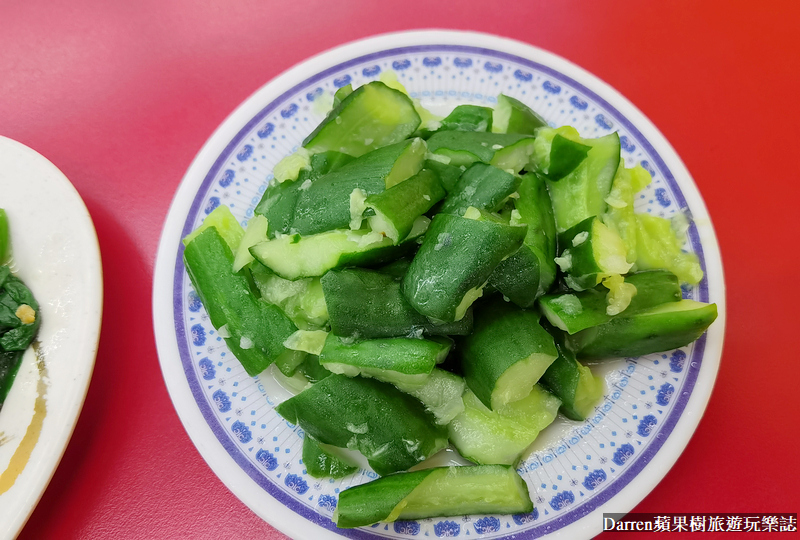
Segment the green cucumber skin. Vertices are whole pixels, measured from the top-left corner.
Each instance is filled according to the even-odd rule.
[[[610,191],[613,178],[619,165],[620,157],[619,135],[615,132],[602,138],[583,140],[592,147],[584,161],[574,171],[557,181],[547,180],[547,185],[553,205],[555,221],[559,231],[567,230],[589,217],[602,215],[608,206],[605,200]]]
[[[593,227],[598,217],[594,216],[582,221],[559,235],[559,251],[563,253],[568,250],[571,255],[571,267],[564,273],[571,276],[570,284],[580,286],[582,290],[595,287],[598,283],[597,275],[603,272],[595,258],[593,247]],[[572,245],[573,237],[586,232],[588,236],[586,240],[577,246]]]
[[[314,234],[334,229],[348,228],[351,219],[350,206],[350,196],[354,189],[362,189],[368,197],[383,192],[386,188],[386,177],[390,174],[395,163],[413,141],[407,140],[374,150],[355,159],[335,170],[311,180],[305,189],[298,188],[292,221],[291,230],[302,235]],[[297,179],[301,187],[305,180]]]
[[[217,329],[226,324],[231,337],[224,338],[228,346],[250,376],[260,374],[286,350],[282,343],[298,329],[279,308],[257,299],[251,291],[248,279],[242,274],[233,274],[232,267],[234,258],[230,248],[214,227],[209,227],[185,246],[183,256],[185,266],[194,287],[208,313],[212,325]],[[253,347],[245,350],[240,346],[242,336],[252,340]]]
[[[373,81],[356,89],[345,97],[341,101],[303,142],[303,146],[313,152],[332,150],[339,151],[357,157],[377,148],[384,147],[406,139],[416,130],[420,123],[420,118],[408,96],[397,90],[390,88],[378,81]],[[397,106],[398,121],[386,130],[375,130],[364,132],[357,129],[365,122],[364,115],[359,115],[350,122],[349,116],[366,102],[370,102],[366,110],[385,111]]]
[[[381,213],[394,227],[398,236],[395,243],[406,238],[410,231],[415,220],[429,210],[445,196],[445,192],[435,172],[423,168],[418,174],[397,184],[383,192],[369,196],[366,200],[367,207]],[[376,230],[373,226],[372,230]]]
[[[485,465],[460,467],[439,467],[419,471],[394,474],[345,490],[340,494],[335,519],[338,528],[353,528],[391,519],[417,519],[474,514],[506,514],[527,513],[534,510],[525,482],[513,468],[501,465]],[[391,514],[404,501],[406,506],[398,512],[395,518]],[[498,486],[503,487],[503,495],[495,492]]]
[[[510,108],[510,113],[508,123],[505,129],[505,133],[512,134],[534,135],[539,128],[548,126],[547,122],[539,115],[522,102],[512,97],[501,94],[498,98],[498,102],[505,101]]]
[[[539,292],[541,281],[541,260],[531,247],[523,244],[517,252],[500,263],[490,276],[489,283],[515,304],[523,308],[529,308],[535,305]]]
[[[460,167],[443,163],[432,159],[427,159],[424,163],[423,167],[435,172],[439,178],[441,184],[447,193],[451,193],[454,189],[458,180],[464,172]]]
[[[308,354],[299,368],[299,370],[302,374],[309,382],[314,383],[318,382],[333,374],[319,363],[319,357],[316,355]]]
[[[499,263],[517,251],[522,244],[527,227],[515,227],[491,221],[474,220],[453,215],[440,213],[435,216],[425,237],[402,282],[402,291],[411,306],[419,312],[432,320],[452,322],[456,320],[456,311],[468,291],[483,286]]]
[[[522,309],[500,298],[496,297],[477,307],[474,316],[474,328],[472,333],[459,341],[457,350],[460,354],[465,381],[471,390],[488,408],[492,409],[492,396],[499,379],[510,367],[536,353],[545,354],[555,359],[558,355],[553,339],[539,324],[540,315],[535,311]]]
[[[463,173],[454,187],[448,194],[439,211],[443,213],[462,215],[469,207],[473,207],[491,212],[497,211],[508,197],[517,190],[518,180],[514,175],[490,165],[482,163],[475,163]]]
[[[398,504],[412,492],[435,468],[411,472],[406,472],[388,475],[368,483],[346,489],[339,494],[335,518],[336,525],[340,528],[354,528],[379,522],[387,518]]]
[[[612,357],[630,357],[671,350],[687,345],[700,337],[717,317],[717,304],[699,304],[693,310],[659,312],[664,305],[626,317],[617,317],[606,323],[583,330],[566,338],[566,345],[574,352],[579,359],[598,359]],[[685,300],[668,305],[680,306]]]
[[[294,225],[295,209],[301,192],[301,188],[306,180],[315,181],[323,175],[337,170],[354,159],[349,155],[333,151],[329,151],[311,156],[311,170],[302,169],[296,180],[290,180],[280,183],[274,182],[269,185],[254,211],[255,215],[261,215],[267,218],[269,223],[268,238],[274,238],[276,233],[287,234]]]
[[[384,475],[408,469],[445,447],[447,443],[446,429],[435,424],[433,418],[418,400],[402,392],[393,386],[376,380],[333,374],[277,406],[275,410],[290,423],[299,425],[309,434],[324,444],[357,450],[364,454],[373,470],[380,475]]]
[[[553,325],[557,324],[550,318],[556,315],[566,327],[567,333],[574,334],[582,330],[608,322],[614,317],[606,313],[608,289],[601,284],[593,289],[577,292],[562,293],[543,296],[539,301],[545,315]],[[637,290],[629,305],[619,316],[629,316],[641,311],[669,302],[681,301],[681,290],[677,277],[667,270],[652,270],[639,272],[625,276],[625,282],[634,285]],[[580,306],[580,311],[576,313],[568,313],[561,305],[561,299],[568,295],[573,296]]]
[[[576,169],[585,159],[591,147],[566,138],[559,134],[553,138],[550,154],[550,161],[547,173],[547,178],[552,181],[557,181],[566,176]]]
[[[525,137],[524,135],[459,131],[439,131],[427,140],[428,152],[446,155],[450,152],[463,152],[472,156],[471,161],[480,161],[488,164],[494,156],[496,150],[493,146],[497,145],[504,147],[514,143]]]
[[[579,385],[581,380],[582,372],[588,369],[579,363],[574,353],[565,344],[565,335],[558,329],[546,326],[545,327],[554,337],[555,344],[559,354],[558,357],[542,376],[540,383],[549,390],[561,400],[560,412],[570,420],[584,421],[587,415],[578,410],[576,403],[588,397],[582,394]],[[596,405],[602,397],[602,382],[600,386],[601,392],[599,396],[590,396]]]
[[[353,269],[332,270],[325,274],[321,281],[328,309],[332,333],[343,338],[356,336],[361,339],[368,339],[410,335],[421,328],[426,335],[466,335],[472,330],[472,311],[468,310],[467,315],[462,319],[454,323],[435,324],[419,313],[409,304],[401,292],[401,285],[393,275],[372,270],[351,268]]]
[[[329,334],[319,358],[322,366],[330,363],[343,364],[360,369],[376,369],[396,372],[407,375],[430,374],[442,355],[446,355],[453,343],[446,341],[436,341],[401,337],[372,339],[346,344],[337,335]]]
[[[532,307],[537,299],[551,288],[557,275],[555,262],[557,237],[550,198],[543,178],[533,173],[529,173],[523,176],[518,189],[519,197],[516,201],[516,208],[520,215],[520,222],[526,224],[528,228],[523,246],[519,251],[501,263],[489,279],[489,283],[518,306],[525,308]]]
[[[326,478],[340,479],[357,471],[360,467],[348,463],[333,454],[328,452],[311,436],[306,436],[303,441],[302,456],[303,463],[309,475],[317,479]]]
[[[446,117],[441,122],[441,126],[438,131],[462,131],[485,132],[491,131],[492,125],[493,110],[491,108],[473,105],[459,105]]]

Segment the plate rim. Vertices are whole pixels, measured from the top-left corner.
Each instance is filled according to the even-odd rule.
[[[720,277],[709,288],[709,296],[717,301],[719,316],[706,338],[706,348],[694,388],[670,435],[648,462],[648,466],[664,472],[645,476],[638,474],[611,498],[627,512],[642,500],[663,478],[678,458],[694,432],[709,400],[719,366],[725,322],[725,288],[719,246],[704,202],[694,181],[679,156],[653,123],[620,93],[596,76],[560,56],[526,43],[485,33],[445,30],[414,30],[382,34],[344,44],[308,58],[266,83],[243,102],[220,124],[195,157],[176,191],[163,229],[156,260],[153,294],[154,325],[162,372],[174,405],[189,436],[215,474],[243,502],[257,514],[280,530],[291,535],[308,531],[307,527],[276,520],[274,511],[286,508],[268,493],[263,492],[271,504],[266,509],[264,498],[254,494],[243,494],[242,480],[253,481],[222,447],[194,401],[187,381],[173,378],[183,375],[182,366],[170,366],[166,358],[170,352],[179,358],[177,344],[172,348],[168,340],[175,338],[174,328],[165,317],[168,310],[159,308],[158,303],[171,298],[172,268],[175,258],[175,246],[194,195],[210,169],[231,140],[255,114],[308,77],[360,56],[389,49],[423,45],[465,45],[514,55],[537,62],[541,62],[586,86],[620,112],[650,141],[675,177],[682,177],[681,192],[691,203],[693,214],[708,223],[698,229],[699,240],[706,255],[706,272]],[[600,533],[600,518],[595,519],[597,525],[588,524],[588,517],[601,513],[608,501],[583,517],[559,529],[554,537]],[[294,521],[315,526],[314,533],[340,536],[305,519]],[[234,464],[238,478],[218,461],[220,457]],[[187,396],[194,410],[186,411],[181,403]],[[218,448],[214,448],[201,438],[209,436]]]
[[[15,508],[0,534],[12,538],[21,532],[48,486],[70,442],[84,405],[95,364],[99,343],[103,306],[103,284],[102,263],[97,235],[90,213],[76,188],[58,167],[40,153],[24,144],[8,137],[0,136],[0,154],[15,154],[19,165],[27,173],[26,182],[48,184],[48,190],[57,185],[60,206],[68,209],[65,214],[70,219],[70,235],[79,239],[85,250],[80,257],[82,263],[80,269],[89,278],[84,280],[86,287],[81,313],[89,316],[80,327],[82,333],[66,355],[77,360],[69,369],[76,377],[58,380],[50,374],[47,404],[49,410],[58,409],[61,423],[54,425],[45,418],[41,433],[33,452],[45,447],[51,451],[33,463],[29,461],[16,481],[24,480],[26,484],[22,489],[15,483],[0,498],[14,496],[14,502],[8,508]],[[54,386],[69,388],[60,402],[51,402]],[[44,307],[52,299],[38,298],[42,306],[43,316],[47,314]],[[45,361],[55,353],[60,358],[64,353],[46,351]],[[19,268],[23,274],[33,272],[27,268]],[[25,230],[12,224],[13,231]],[[32,246],[14,249],[32,250]],[[18,238],[14,245],[19,246]],[[23,236],[18,232],[14,236]]]

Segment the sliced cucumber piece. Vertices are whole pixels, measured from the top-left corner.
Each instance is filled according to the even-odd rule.
[[[451,442],[462,456],[478,464],[494,464],[515,465],[543,429],[553,422],[557,415],[561,400],[537,384],[531,390],[527,396],[520,400],[509,403],[495,411],[489,409],[468,389],[463,396],[464,411],[453,419],[448,426],[448,430]]]
[[[482,163],[474,163],[460,177],[454,187],[448,194],[439,210],[440,213],[462,215],[470,206],[490,212],[496,212],[517,188],[519,180],[512,174],[493,166]]]
[[[379,522],[442,516],[450,516],[476,514],[511,514],[532,512],[533,506],[525,482],[513,468],[500,465],[489,466],[445,467],[392,475],[345,490],[340,495],[334,519],[339,528],[352,528]]]
[[[543,296],[539,301],[541,311],[552,325],[570,334],[611,321],[614,315],[608,314],[608,290],[603,285],[580,292],[567,292]],[[681,301],[681,290],[676,275],[664,270],[651,270],[625,276],[625,282],[635,287],[636,293],[631,299],[629,306],[619,315],[628,316],[643,310],[652,308],[664,303]]]
[[[560,256],[556,261],[565,275],[565,282],[571,290],[580,291],[595,287],[607,276],[626,274],[632,266],[626,259],[626,248],[621,238],[597,217],[590,217],[569,229],[559,236]]]
[[[299,394],[278,405],[275,410],[290,423],[298,424],[310,435],[323,443],[359,451],[366,457],[373,470],[380,476],[407,469],[426,459],[447,445],[446,431],[441,427],[435,425],[432,417],[415,398],[403,393],[391,385],[373,379],[355,378],[334,374],[314,384]]]
[[[514,134],[492,133],[457,131],[440,131],[429,138],[427,143],[429,152],[450,158],[449,164],[457,166],[468,166],[477,161],[489,164],[498,150],[515,143],[524,138],[524,135]]]
[[[243,229],[231,212],[229,207],[225,206],[217,206],[204,220],[201,225],[186,236],[182,241],[185,247],[193,240],[207,229],[213,227],[228,246],[232,253],[235,253],[245,233]]]
[[[689,300],[682,300],[677,302],[670,302],[628,317],[616,317],[604,324],[588,328],[566,338],[566,345],[580,358],[586,359],[616,357],[639,356],[651,353],[667,351],[687,345],[700,337],[717,317],[717,304],[707,304]]]
[[[639,269],[663,268],[673,272],[681,281],[694,285],[698,284],[703,277],[703,272],[696,254],[684,252],[681,248],[682,242],[673,229],[673,225],[670,220],[646,214],[636,214],[636,221],[637,226],[636,235],[637,257],[636,262]]]
[[[556,225],[559,232],[565,231],[590,217],[602,215],[608,206],[605,200],[610,191],[612,182],[620,162],[620,148],[619,137],[616,132],[596,139],[581,139],[573,127],[566,126],[558,129],[544,128],[537,133],[534,163],[538,170],[546,173],[549,169],[552,141],[558,135],[591,148],[580,165],[567,175],[557,181],[546,180],[552,201]]]
[[[446,425],[465,409],[462,398],[465,387],[465,381],[461,377],[439,368],[434,368],[424,383],[420,387],[401,385],[397,385],[399,389],[419,399],[428,411],[434,415],[437,424]]]
[[[417,389],[424,385],[434,367],[445,359],[452,345],[450,339],[442,338],[433,340],[397,337],[367,340],[348,343],[331,333],[327,338],[319,356],[320,364],[331,372],[353,377],[359,375],[372,378],[396,385],[404,390],[411,388]]]
[[[533,135],[540,128],[547,127],[547,122],[540,116],[523,103],[516,99],[501,93],[498,97],[494,113],[494,123],[491,131],[503,133],[515,133]]]
[[[319,277],[290,280],[282,278],[258,261],[254,261],[249,268],[254,282],[264,301],[279,306],[294,323],[302,330],[314,330],[325,326],[328,320],[328,313]]]
[[[303,464],[309,475],[315,478],[332,478],[336,479],[345,477],[357,471],[360,468],[342,452],[338,448],[321,443],[310,436],[306,436],[303,441],[302,456]]]
[[[332,150],[358,157],[372,150],[396,143],[407,138],[416,130],[420,123],[420,119],[410,99],[403,93],[393,89],[378,81],[374,81],[359,87],[342,99],[317,128],[305,139],[303,146],[313,153]]]
[[[377,263],[398,258],[408,249],[412,247],[413,240],[423,233],[427,218],[420,216],[415,223],[416,232],[413,228],[408,238],[398,246],[394,246],[392,240],[379,233],[365,230],[335,230],[304,237],[297,235],[290,235],[257,244],[250,249],[251,254],[260,262],[284,279],[293,280],[308,277],[321,276],[331,269],[348,264],[364,264]]]
[[[540,314],[531,310],[524,310],[500,298],[495,298],[480,306],[474,313],[474,332],[461,340],[459,348],[465,380],[472,391],[489,409],[496,410],[509,403],[526,397],[534,385],[558,355],[552,338],[539,324]]]
[[[402,282],[402,291],[411,306],[422,314],[435,321],[457,321],[461,319],[472,302],[482,294],[482,288],[498,264],[519,249],[527,230],[527,226],[509,226],[493,218],[490,214],[470,208],[465,216],[472,210],[479,219],[440,213],[435,216],[427,233]]]

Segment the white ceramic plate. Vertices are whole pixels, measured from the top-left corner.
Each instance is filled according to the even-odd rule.
[[[41,326],[37,337],[38,353],[29,348],[0,414],[0,538],[12,538],[19,532],[44,491],[58,464],[70,438],[82,407],[94,365],[100,328],[102,307],[102,276],[99,249],[93,224],[81,198],[67,178],[49,161],[28,147],[0,136],[0,207],[4,208],[9,218],[13,253],[12,269],[29,287],[40,304]]]
[[[189,169],[173,201],[158,251],[153,298],[156,339],[162,368],[170,394],[189,435],[213,470],[242,501],[277,528],[297,538],[463,536],[533,538],[548,534],[568,538],[589,537],[602,530],[602,512],[628,512],[655,486],[679,456],[701,417],[712,388],[720,359],[725,316],[723,275],[718,247],[706,208],[687,170],[658,130],[622,96],[600,80],[557,56],[521,43],[482,34],[440,31],[424,31],[386,35],[349,44],[305,61],[263,87],[237,109],[208,141]],[[637,202],[637,210],[668,217],[682,211],[694,218],[686,236],[686,248],[698,254],[707,276],[697,287],[684,289],[684,296],[718,304],[720,317],[707,334],[694,344],[669,353],[607,362],[601,367],[609,390],[594,416],[583,423],[560,421],[547,430],[519,469],[528,484],[537,509],[532,514],[438,518],[338,531],[330,520],[340,490],[376,477],[366,469],[339,482],[309,478],[300,461],[303,432],[280,418],[272,408],[289,395],[268,375],[248,378],[213,329],[184,271],[180,240],[214,208],[224,203],[245,226],[271,177],[273,164],[294,150],[323,117],[336,89],[351,82],[354,87],[394,70],[411,95],[436,112],[445,112],[462,103],[492,105],[501,91],[527,103],[554,125],[571,124],[588,138],[619,131],[626,164],[641,163],[655,179]]]

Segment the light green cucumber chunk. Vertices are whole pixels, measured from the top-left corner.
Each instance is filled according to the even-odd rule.
[[[679,237],[673,226],[673,221],[648,214],[636,214],[636,252],[637,256],[636,263],[639,269],[665,269],[670,271],[678,277],[679,281],[695,285],[703,278],[703,272],[696,254],[685,252],[681,249],[685,237]]]
[[[540,386],[536,384],[525,398],[508,404],[493,411],[489,409],[468,389],[463,396],[465,410],[453,419],[448,426],[450,440],[462,456],[478,464],[496,464],[515,465],[542,430],[553,422],[556,417],[561,404],[561,400]]]
[[[229,207],[225,206],[217,206],[204,220],[201,225],[186,236],[182,241],[185,246],[209,227],[215,227],[220,235],[230,248],[233,253],[236,253],[239,245],[245,233],[243,229],[231,212]]]
[[[637,222],[634,207],[634,195],[651,183],[652,179],[649,173],[639,165],[632,168],[625,168],[621,159],[619,168],[613,180],[611,191],[605,200],[608,205],[607,211],[602,218],[605,224],[619,235],[626,247],[626,258],[629,263],[635,263],[637,259]]]
[[[437,424],[446,425],[464,410],[464,405],[462,397],[466,384],[462,378],[454,374],[439,368],[434,368],[422,386],[395,384],[399,389],[419,399],[428,411],[434,415]]]
[[[254,260],[248,249],[260,242],[267,240],[268,226],[268,219],[260,215],[255,215],[248,223],[243,238],[242,238],[236,251],[233,266],[233,271],[237,272]]]
[[[290,280],[282,278],[260,263],[256,262],[251,265],[250,270],[257,288],[263,300],[280,307],[298,328],[305,330],[314,330],[324,327],[328,320],[328,313],[319,277]]]

